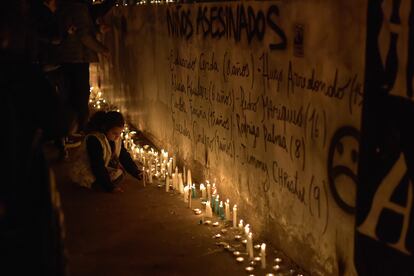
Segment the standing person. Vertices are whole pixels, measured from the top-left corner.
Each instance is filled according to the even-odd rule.
[[[3,179],[0,184],[0,245],[2,256],[0,260],[0,275],[67,275],[67,265],[64,247],[63,218],[53,175],[43,150],[44,142],[54,137],[61,137],[67,134],[67,126],[63,112],[52,88],[37,65],[32,64],[32,49],[35,44],[33,38],[34,30],[33,26],[29,20],[32,15],[32,8],[28,0],[16,0],[12,1],[4,1],[0,10],[0,84],[2,95],[2,107],[0,111],[0,116],[4,120],[2,128],[8,134],[1,137],[1,150],[3,159],[8,161],[2,166]]]
[[[69,35],[74,35],[75,30],[73,26],[61,33],[59,27],[57,15],[58,0],[41,0],[38,5],[35,6],[35,23],[37,34],[36,36],[38,44],[37,60],[48,81],[49,81],[62,105],[67,107],[64,113],[67,114],[67,118],[68,122],[74,123],[74,115],[72,109],[66,104],[67,100],[64,83],[64,78],[57,50],[62,41]],[[54,142],[58,149],[61,157],[66,156],[67,152],[65,148],[65,138],[56,138]]]
[[[89,132],[86,136],[83,144],[78,153],[78,157],[72,168],[70,174],[72,180],[81,186],[89,188],[102,188],[106,191],[111,192],[123,192],[119,185],[123,175],[127,172],[140,181],[142,177],[141,172],[122,143],[121,136],[125,122],[121,113],[114,111],[107,112],[103,111],[97,111],[91,118],[88,125]]]
[[[86,123],[89,116],[89,109],[88,105],[90,92],[89,75],[89,65],[99,61],[98,54],[105,56],[109,55],[108,49],[100,42],[96,39],[96,30],[94,21],[90,12],[90,3],[86,0],[61,0],[60,6],[58,10],[58,14],[61,30],[66,30],[72,27],[75,29],[75,34],[67,37],[59,47],[59,58],[61,62],[67,91],[68,102],[69,106],[73,109],[77,117],[77,130],[74,132],[84,132]],[[77,139],[72,136],[71,139]]]

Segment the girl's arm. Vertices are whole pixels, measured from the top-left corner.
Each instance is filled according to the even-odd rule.
[[[127,172],[139,180],[143,179],[142,178],[142,173],[139,169],[135,162],[133,160],[129,153],[125,148],[122,142],[121,145],[121,149],[120,153],[119,160],[121,164]]]

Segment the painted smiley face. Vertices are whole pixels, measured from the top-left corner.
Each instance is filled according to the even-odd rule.
[[[360,135],[358,130],[353,127],[347,126],[341,128],[336,131],[331,141],[329,151],[327,168],[329,180],[329,186],[333,197],[335,201],[341,209],[350,214],[355,212],[356,191],[358,184],[357,170],[358,166],[358,158]]]

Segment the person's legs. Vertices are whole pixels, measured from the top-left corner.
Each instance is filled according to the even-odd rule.
[[[77,132],[83,131],[88,120],[89,114],[89,96],[90,92],[89,79],[89,63],[74,63],[72,64],[64,64],[63,68],[65,76],[65,83],[67,82],[66,88],[68,93],[67,95],[68,99],[68,103],[75,112],[77,116]]]
[[[53,66],[49,65],[50,66],[43,66],[43,69],[45,76],[53,88],[56,93],[56,96],[59,100],[60,104],[65,110],[66,120],[69,125],[69,129],[73,129],[75,122],[73,111],[70,107],[68,103],[68,93],[67,88],[69,88],[65,86],[65,76],[61,65],[57,65]],[[59,159],[66,159],[68,154],[66,147],[65,149],[65,145],[66,137],[58,137],[54,139],[54,143],[56,147],[59,151]]]
[[[78,64],[76,72],[76,80],[74,84],[75,85],[74,89],[75,93],[72,99],[72,103],[75,107],[78,113],[78,132],[84,131],[87,122],[89,118],[89,97],[90,93],[89,74],[89,63],[82,63]]]

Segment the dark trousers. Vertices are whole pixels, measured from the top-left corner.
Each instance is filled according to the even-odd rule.
[[[67,102],[69,106],[74,112],[77,118],[78,131],[83,131],[85,127],[88,120],[89,114],[89,96],[90,92],[89,75],[89,63],[66,63],[62,65],[62,68],[65,80],[65,90],[67,94]]]

